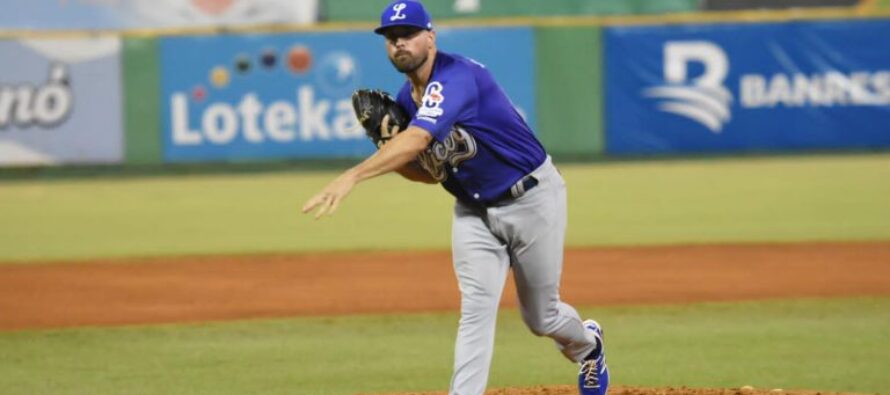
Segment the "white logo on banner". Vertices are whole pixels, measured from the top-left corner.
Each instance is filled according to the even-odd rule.
[[[262,100],[257,92],[247,92],[237,103],[219,102],[209,103],[196,120],[190,119],[189,97],[186,92],[174,92],[169,100],[171,119],[172,143],[178,146],[187,146],[207,144],[220,145],[230,144],[241,135],[249,143],[258,144],[267,141],[282,143],[301,141],[355,140],[364,138],[364,132],[353,113],[350,97],[336,100],[318,98],[312,85],[297,86],[295,101],[276,100],[271,102]]]
[[[390,21],[392,21],[401,20],[406,18],[406,15],[402,14],[401,15],[401,11],[405,9],[408,5],[404,3],[399,3],[395,5],[394,4],[393,9],[396,12],[390,17]]]
[[[798,73],[791,74],[777,73],[772,75],[746,74],[741,76],[739,85],[740,103],[743,108],[749,109],[782,107],[793,108],[806,107],[885,106],[890,105],[890,70],[858,71],[847,73],[832,70],[827,72],[810,74]]]
[[[666,42],[664,49],[664,73],[665,85],[644,89],[643,96],[666,100],[658,105],[658,109],[689,118],[701,124],[714,133],[720,133],[724,125],[731,117],[729,107],[733,97],[724,84],[728,71],[728,59],[726,53],[718,46],[708,41],[687,41],[683,42]],[[690,62],[699,62],[705,67],[702,75],[690,81],[687,67]]]
[[[10,125],[25,127],[35,125],[46,128],[55,126],[64,121],[71,113],[74,101],[67,70],[64,64],[53,64],[50,68],[49,77],[45,84],[38,86],[30,84],[21,84],[17,86],[0,84],[0,131]]]

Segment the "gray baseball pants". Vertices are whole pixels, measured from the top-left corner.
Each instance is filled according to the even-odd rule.
[[[559,291],[567,213],[566,189],[564,181],[549,158],[532,174],[540,183],[520,197],[490,208],[479,208],[458,201],[455,206],[452,234],[453,263],[461,294],[461,314],[455,349],[454,369],[449,395],[482,395],[486,387],[493,353],[496,320],[499,303],[509,269],[513,268],[522,319],[535,335],[552,337],[561,352],[571,361],[579,362],[595,348],[596,340],[583,328],[582,321],[574,308],[560,301]]]

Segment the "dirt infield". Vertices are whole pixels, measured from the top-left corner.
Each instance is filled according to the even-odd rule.
[[[448,252],[418,253],[375,253],[168,258],[13,265],[0,265],[0,330],[203,321],[285,316],[436,311],[456,310],[460,303]],[[673,303],[793,297],[821,297],[863,295],[890,295],[890,242],[817,244],[701,246],[578,249],[567,251],[562,290],[563,298],[576,306],[595,305]],[[515,288],[508,284],[503,305],[515,306]]]

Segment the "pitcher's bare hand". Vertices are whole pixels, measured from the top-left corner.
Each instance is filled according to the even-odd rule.
[[[318,208],[315,218],[315,220],[325,215],[330,215],[334,213],[338,207],[339,203],[350,193],[351,189],[355,186],[356,182],[350,173],[345,173],[335,179],[319,192],[305,203],[302,209],[302,213],[306,214]]]

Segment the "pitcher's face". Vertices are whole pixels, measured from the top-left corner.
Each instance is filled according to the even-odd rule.
[[[395,26],[387,29],[384,33],[386,40],[386,46],[389,59],[397,70],[402,73],[410,73],[416,70],[424,64],[428,59],[430,50],[434,44],[435,36],[433,32],[428,30],[407,26]]]

